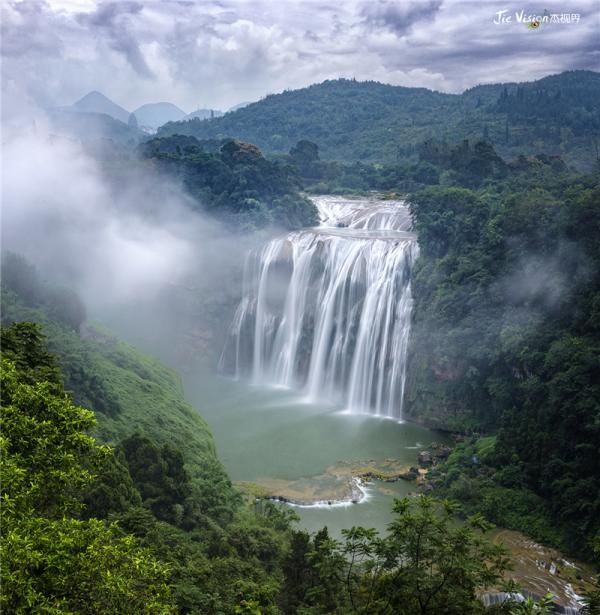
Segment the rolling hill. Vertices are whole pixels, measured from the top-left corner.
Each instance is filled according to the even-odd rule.
[[[231,137],[254,143],[269,155],[287,152],[298,140],[307,139],[318,144],[322,159],[390,163],[416,159],[418,145],[429,138],[454,143],[467,139],[485,139],[491,141],[502,156],[511,158],[519,154],[546,153],[560,155],[570,164],[585,169],[593,165],[600,136],[600,73],[588,71],[570,71],[531,82],[484,85],[472,88],[459,95],[436,92],[421,88],[413,88],[343,79],[328,81],[305,88],[268,96],[261,100],[208,122],[200,119],[168,123],[159,130],[159,137],[177,134],[194,136],[201,139]]]

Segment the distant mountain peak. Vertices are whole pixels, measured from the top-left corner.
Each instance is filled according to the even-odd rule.
[[[100,92],[95,90],[90,92],[74,103],[71,108],[76,111],[82,112],[103,113],[112,117],[126,124],[128,121],[130,112],[125,109]]]
[[[169,102],[157,102],[155,103],[147,103],[137,108],[133,112],[140,126],[155,130],[168,122],[181,120],[186,117],[186,113],[181,109],[175,105]]]
[[[102,93],[96,90],[92,90],[81,99],[79,100],[83,100],[92,97],[100,97],[106,100],[111,100]]]
[[[73,104],[74,108],[75,107],[82,104],[87,104],[91,102],[96,102],[109,103],[118,106],[117,104],[102,93],[96,90],[93,90],[88,93]]]

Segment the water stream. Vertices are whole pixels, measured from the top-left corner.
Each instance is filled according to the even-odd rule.
[[[412,304],[410,285],[412,267],[418,255],[418,245],[412,232],[410,216],[403,202],[318,196],[315,200],[322,222],[316,228],[295,232],[273,239],[262,248],[249,254],[245,268],[243,296],[234,318],[230,338],[222,359],[222,367],[240,378],[248,377],[255,383],[304,391],[311,402],[336,402],[352,413],[364,412],[401,420]]]

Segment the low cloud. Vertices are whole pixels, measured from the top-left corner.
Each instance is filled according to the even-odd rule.
[[[3,218],[3,247],[23,254],[47,272],[76,287],[88,301],[98,304],[106,301],[125,302],[142,293],[151,293],[191,258],[190,238],[181,233],[192,217],[182,204],[183,196],[173,187],[163,188],[152,197],[142,183],[129,187],[117,194],[112,190],[94,161],[88,158],[78,145],[67,140],[53,138],[31,131],[11,139],[4,147]],[[194,220],[195,232],[210,231]],[[154,217],[146,215],[148,208],[155,208]]]
[[[191,199],[178,183],[135,161],[104,165],[88,156],[78,143],[51,135],[43,112],[32,106],[21,108],[37,118],[34,123],[16,121],[16,111],[25,99],[16,97],[11,106],[15,111],[11,129],[3,134],[2,215],[2,248],[23,255],[38,268],[43,278],[74,290],[81,296],[91,317],[107,324],[122,336],[168,358],[174,358],[188,331],[197,322],[206,322],[215,350],[220,350],[218,335],[214,330],[214,313],[219,314],[219,326],[227,327],[229,315],[227,309],[234,310],[241,287],[241,274],[246,252],[257,237],[234,235],[200,209],[197,201]]]

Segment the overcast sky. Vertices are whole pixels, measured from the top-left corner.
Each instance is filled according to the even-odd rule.
[[[146,102],[170,101],[188,112],[200,106],[224,109],[243,101],[254,101],[267,94],[302,87],[331,78],[345,77],[456,92],[480,83],[530,80],[569,69],[600,69],[600,0],[549,0],[543,2],[488,0],[469,2],[458,0],[256,0],[136,1],[96,2],[89,0],[30,1],[2,1],[2,79],[4,92],[20,91],[42,106],[70,104],[91,90],[99,90],[130,111]],[[552,14],[579,14],[579,23],[547,24],[534,31],[516,22],[515,12],[542,14],[545,9]],[[498,25],[493,22],[498,10],[506,10],[512,22]]]

